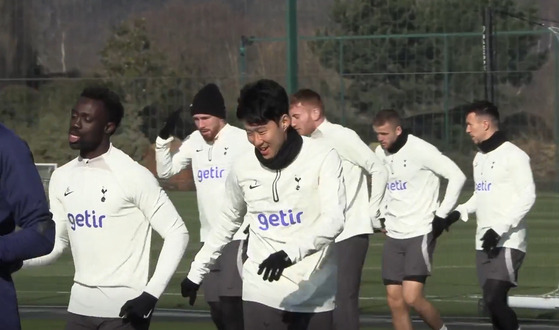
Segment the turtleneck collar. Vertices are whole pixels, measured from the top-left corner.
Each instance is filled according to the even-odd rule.
[[[389,153],[393,154],[399,151],[406,143],[408,138],[408,134],[409,134],[407,130],[402,130],[402,133],[398,136],[396,140],[391,147],[386,149]]]
[[[292,163],[299,153],[302,147],[303,140],[296,130],[291,127],[287,128],[287,139],[281,147],[277,154],[271,159],[265,159],[257,149],[255,149],[255,155],[262,165],[270,169],[275,170],[280,170],[286,167]]]
[[[496,131],[491,137],[484,141],[480,142],[477,146],[482,153],[487,153],[492,151],[499,147],[501,145],[508,140],[505,135],[502,131]]]

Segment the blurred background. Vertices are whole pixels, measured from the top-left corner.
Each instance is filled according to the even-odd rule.
[[[490,5],[493,9],[493,100],[499,105],[505,130],[531,155],[537,179],[553,189],[557,180],[556,142],[559,124],[559,50],[557,38],[544,26],[559,26],[559,2],[554,0],[371,0],[367,1],[319,0],[294,1],[252,0],[0,0],[0,120],[28,140],[37,162],[64,163],[74,156],[66,141],[69,112],[83,87],[92,84],[107,84],[116,89],[125,101],[127,114],[115,143],[145,164],[152,155],[149,147],[169,112],[182,106],[187,108],[196,91],[207,82],[217,82],[225,97],[230,121],[235,122],[235,105],[240,88],[246,83],[261,78],[276,79],[291,92],[303,87],[315,89],[324,97],[329,118],[355,129],[367,143],[376,141],[369,122],[377,110],[394,107],[408,119],[408,126],[414,133],[435,143],[441,150],[451,152],[464,170],[469,171],[473,147],[465,132],[460,106],[469,101],[486,98],[484,91],[487,79],[484,69],[482,38],[484,10]],[[183,125],[178,127],[176,135],[182,138],[194,128],[186,111]]]

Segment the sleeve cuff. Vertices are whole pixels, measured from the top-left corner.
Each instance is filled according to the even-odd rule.
[[[144,289],[143,291],[149,294],[154,297],[154,298],[159,299],[162,294],[164,290],[165,289],[161,290],[163,289],[152,287],[148,282],[148,284]]]
[[[380,218],[376,217],[372,217],[371,222],[372,220],[372,225],[374,229],[381,229],[382,227],[382,225],[380,221]]]
[[[286,247],[283,249],[291,261],[292,263],[296,263],[300,261],[298,249],[288,248],[290,247]]]
[[[459,212],[460,214],[460,220],[464,221],[462,222],[467,222],[469,219],[468,213],[466,207],[462,204],[455,209],[455,210]]]
[[[198,273],[193,270],[190,270],[189,274],[188,272],[187,278],[194,283],[200,285],[203,279],[203,278],[202,274]]]
[[[160,148],[165,147],[175,139],[173,138],[175,137],[171,136],[167,139],[163,139],[160,137],[158,135],[155,142],[156,148]]]
[[[436,211],[435,214],[435,216],[442,218],[445,218],[448,214],[441,213],[438,211]]]

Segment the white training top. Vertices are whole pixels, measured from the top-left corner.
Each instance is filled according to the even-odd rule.
[[[510,142],[504,142],[503,144],[488,153],[478,152],[473,160],[474,184],[474,192],[472,196],[466,203],[460,205],[456,208],[461,214],[462,220],[468,221],[468,213],[475,213],[477,219],[476,242],[476,250],[482,250],[482,237],[490,227],[502,237],[498,243],[499,247],[506,247],[526,251],[526,226],[524,218],[535,202],[535,186],[531,169],[529,156],[519,148]]]
[[[312,138],[325,143],[337,151],[342,161],[344,182],[347,202],[345,216],[344,231],[336,238],[337,242],[362,234],[372,234],[374,228],[380,228],[381,224],[378,219],[380,204],[386,188],[388,173],[384,165],[371,149],[360,138],[353,130],[336,124],[331,123],[325,120],[311,135]],[[369,174],[371,178],[370,194],[367,184]]]
[[[166,179],[173,176],[191,164],[197,193],[197,200],[200,224],[200,239],[203,243],[207,238],[210,230],[215,224],[220,208],[222,197],[225,193],[225,180],[235,159],[244,154],[249,153],[254,154],[254,147],[248,141],[245,131],[233,126],[226,124],[220,131],[213,142],[207,142],[197,130],[185,139],[179,149],[173,156],[170,152],[170,144],[174,137],[165,140],[159,137],[156,140],[156,160],[158,177]],[[244,239],[247,235],[243,233],[245,226],[236,233],[234,239]]]
[[[187,278],[199,284],[220,254],[221,250],[230,240],[241,224],[243,217],[249,222],[248,259],[243,266],[243,300],[257,302],[276,309],[297,312],[319,312],[333,310],[337,284],[337,261],[332,249],[335,238],[343,229],[345,201],[341,161],[335,150],[304,136],[302,148],[295,160],[283,170],[271,170],[261,165],[254,153],[243,154],[235,163],[226,183],[226,197],[220,213],[219,224],[209,237],[193,262]],[[271,254],[281,250],[285,251],[294,264],[285,269],[279,281],[264,281],[261,275],[257,275],[259,265]]]
[[[385,223],[388,236],[397,239],[411,238],[423,235],[432,231],[432,221],[435,215],[445,217],[454,206],[458,198],[466,178],[457,165],[431,144],[408,133],[407,143],[393,155],[386,151],[380,146],[376,148],[376,153],[387,167],[389,176],[386,186],[385,199],[382,203],[385,209],[381,211],[386,219]],[[440,184],[440,177],[446,178],[448,183],[444,198],[440,205],[438,201]]]
[[[56,239],[53,251],[48,255],[25,261],[25,266],[36,266],[52,263],[60,256],[65,248],[70,245],[75,267],[74,284],[71,292],[68,311],[80,315],[100,317],[118,317],[121,308],[125,302],[138,296],[144,291],[158,298],[162,294],[179,263],[187,246],[189,236],[184,223],[166,194],[160,187],[156,179],[147,169],[131,159],[128,155],[111,145],[106,153],[91,160],[79,157],[53,171],[49,186],[49,195],[51,210],[56,226]],[[148,283],[149,262],[152,228],[162,236],[164,243],[153,275]]]

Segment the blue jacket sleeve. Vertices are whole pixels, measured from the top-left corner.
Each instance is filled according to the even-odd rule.
[[[10,134],[1,134],[0,151],[0,226],[4,230],[0,229],[0,267],[4,267],[23,260],[47,254],[52,251],[54,243],[55,228],[40,177],[35,167],[32,155],[27,145],[20,139]],[[15,226],[19,227],[19,230],[15,230]]]

